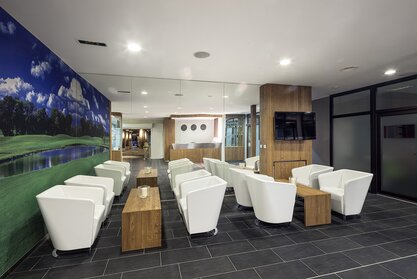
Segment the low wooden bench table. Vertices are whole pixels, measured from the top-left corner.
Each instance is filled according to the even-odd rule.
[[[331,213],[330,194],[326,192],[297,183],[297,190],[296,195],[304,199],[304,226],[313,226],[327,224],[331,224]],[[279,179],[276,181],[285,182],[289,181],[284,179]]]
[[[147,248],[157,247],[161,247],[161,206],[159,188],[151,186],[148,198],[140,198],[139,196],[138,189],[134,188],[130,192],[126,203],[122,212],[122,252]]]
[[[158,176],[158,172],[157,169],[151,169],[151,171],[150,173],[146,173],[146,169],[141,169],[143,170],[140,170],[136,180],[137,180],[137,186],[146,185],[150,186],[151,187],[158,187],[158,183],[157,180]]]

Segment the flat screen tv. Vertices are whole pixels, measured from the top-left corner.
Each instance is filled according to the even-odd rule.
[[[275,140],[309,140],[316,139],[316,138],[315,112],[275,112],[274,124],[275,132]]]

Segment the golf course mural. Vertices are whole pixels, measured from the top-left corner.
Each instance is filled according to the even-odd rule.
[[[0,8],[0,213],[0,223],[2,227],[0,231],[0,276],[8,270],[45,237],[46,231],[36,200],[36,195],[74,175],[81,174],[92,174],[94,166],[109,159],[109,127],[110,101],[74,71],[6,12]]]

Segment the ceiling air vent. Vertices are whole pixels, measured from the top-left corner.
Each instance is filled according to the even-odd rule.
[[[90,45],[95,46],[107,47],[108,46],[104,43],[100,42],[89,41],[85,40],[78,40],[79,43],[82,44]]]
[[[118,90],[117,93],[126,94],[130,94],[131,92],[130,91],[122,90]]]

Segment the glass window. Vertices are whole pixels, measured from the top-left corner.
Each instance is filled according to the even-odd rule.
[[[345,117],[333,119],[333,166],[337,169],[348,169],[364,171],[370,171],[371,167],[370,136],[371,136],[370,127],[370,115],[361,115],[359,116]]]
[[[225,143],[225,147],[230,146],[228,147],[235,146],[244,146],[244,125],[245,115],[236,115],[232,116],[228,115],[230,116],[226,116],[226,124]]]
[[[338,115],[370,111],[370,92],[368,89],[367,91],[363,91],[351,94],[341,96],[333,98],[333,115]]]
[[[399,108],[404,107],[417,106],[417,80],[408,81],[395,84],[378,88],[376,98],[376,107],[378,110],[382,109],[386,109]]]

